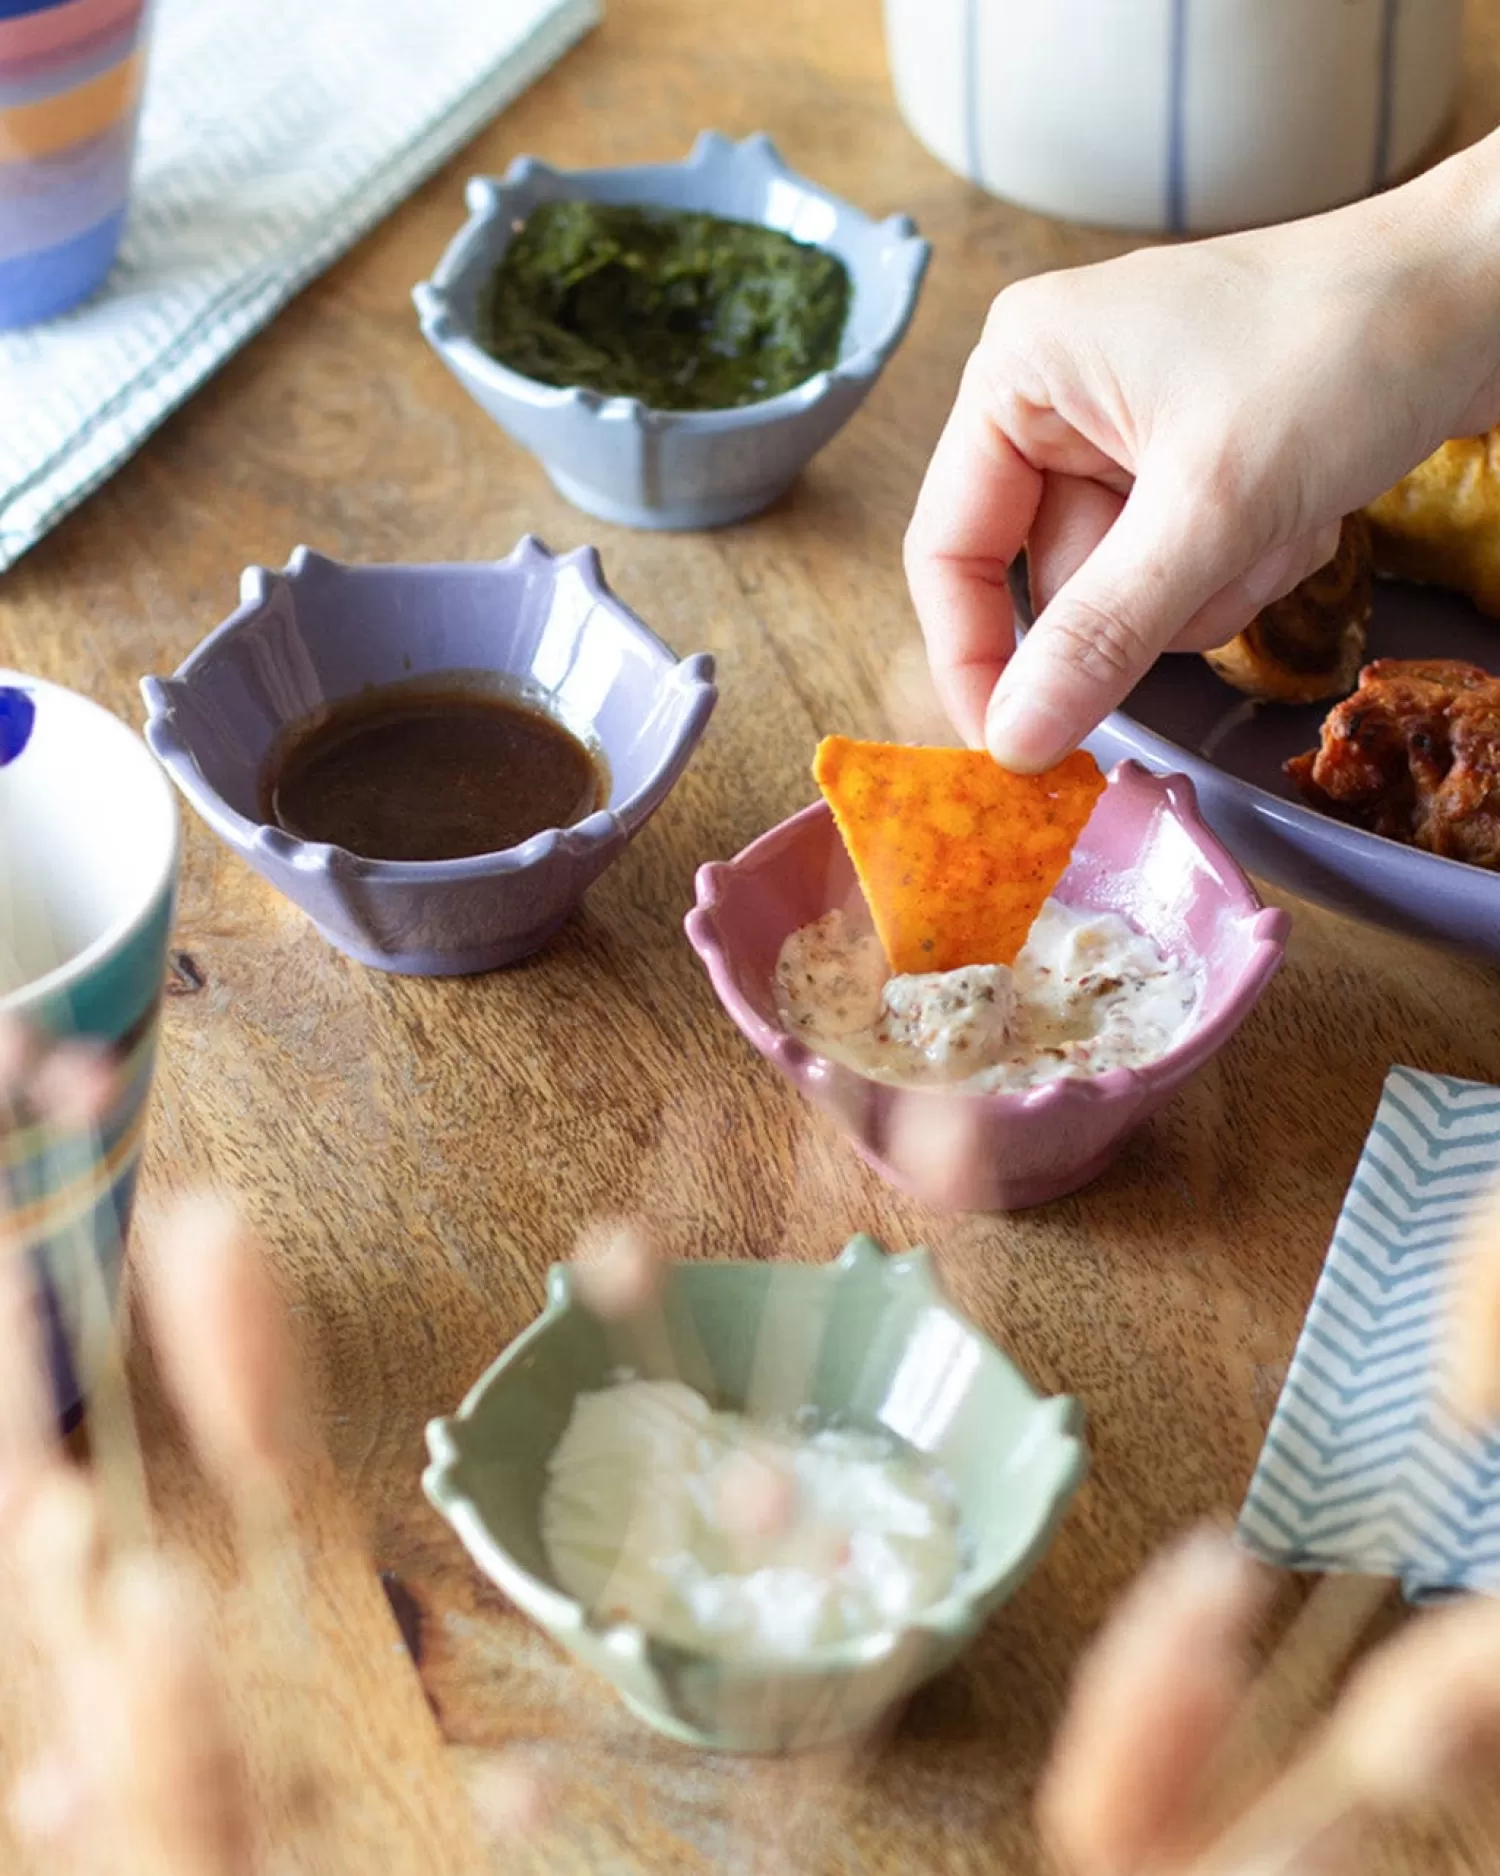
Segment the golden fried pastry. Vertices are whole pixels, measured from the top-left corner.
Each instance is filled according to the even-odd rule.
[[[1463,592],[1484,612],[1500,617],[1500,429],[1483,436],[1451,440],[1367,508],[1376,571],[1396,578],[1447,587]]]
[[[1208,664],[1229,683],[1252,698],[1289,703],[1308,703],[1346,694],[1353,686],[1364,655],[1372,604],[1373,577],[1367,529],[1358,515],[1345,519],[1336,556],[1282,599],[1267,606],[1245,630],[1224,647],[1203,654]]]
[[[1345,821],[1426,850],[1500,871],[1500,678],[1461,660],[1378,660],[1362,670],[1358,689],[1330,712],[1322,728],[1320,748],[1288,761],[1286,768],[1310,804]]]

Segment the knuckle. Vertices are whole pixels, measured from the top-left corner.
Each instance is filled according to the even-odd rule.
[[[968,369],[992,387],[997,381],[1028,388],[1034,396],[1036,387],[1044,380],[1063,321],[1055,277],[1049,274],[1026,278],[1005,288],[992,302]]]
[[[909,583],[920,578],[925,570],[929,556],[922,513],[920,507],[912,516],[907,525],[902,539],[902,562],[905,575]]]
[[[1295,538],[1299,493],[1293,478],[1270,471],[1233,434],[1182,448],[1170,473],[1180,525],[1210,539],[1233,540],[1242,553],[1264,553],[1279,540]]]
[[[1114,688],[1131,681],[1155,658],[1157,648],[1149,634],[1124,608],[1081,595],[1069,598],[1047,622],[1052,660],[1090,685]]]
[[[1243,513],[1259,493],[1254,475],[1242,451],[1228,438],[1185,453],[1178,470],[1181,498],[1190,509],[1201,508],[1217,513]]]
[[[1309,573],[1316,572],[1328,566],[1337,559],[1342,545],[1343,527],[1341,522],[1335,521],[1325,524],[1315,532],[1312,540]]]
[[[1011,344],[1019,337],[1034,331],[1038,325],[1037,308],[1047,291],[1047,276],[1033,276],[1008,285],[992,301],[983,327],[981,343]]]
[[[945,517],[935,510],[935,505],[925,488],[921,493],[906,526],[902,539],[902,559],[904,571],[909,580],[923,576],[932,562],[941,557],[944,534]]]

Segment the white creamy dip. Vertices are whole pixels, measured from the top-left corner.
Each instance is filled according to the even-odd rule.
[[[776,971],[777,1009],[790,1032],[875,1077],[903,1084],[957,1084],[977,1092],[1029,1087],[1059,1077],[1096,1075],[1110,1068],[1143,1065],[1167,1053],[1193,1016],[1200,990],[1198,974],[1162,956],[1151,942],[1113,913],[1087,913],[1047,900],[1013,966],[971,966],[950,972],[889,977],[879,940],[840,910],[788,935]]]
[[[838,1428],[768,1428],[718,1410],[683,1383],[631,1380],[578,1396],[562,1439],[552,1453],[541,1511],[542,1539],[558,1585],[596,1615],[637,1621],[653,1636],[720,1655],[796,1655],[811,1647],[899,1626],[949,1592],[960,1569],[960,1526],[953,1487],[938,1466],[889,1435]],[[747,1464],[784,1488],[785,1515],[748,1529],[732,1516],[732,1493]]]

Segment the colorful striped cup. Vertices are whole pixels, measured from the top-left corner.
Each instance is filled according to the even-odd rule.
[[[0,669],[0,1014],[48,1036],[94,1038],[113,1047],[122,1063],[114,1100],[96,1135],[65,1136],[59,1128],[0,1125],[0,1237],[29,1251],[42,1281],[59,1412],[67,1418],[81,1398],[61,1327],[67,1290],[84,1256],[95,1255],[112,1287],[127,1223],[147,1111],[178,864],[178,822],[171,787],[142,742],[124,724],[86,699],[50,684]]]
[[[0,0],[0,329],[30,324],[63,312],[100,286],[114,261],[125,219],[143,76],[148,0]]]

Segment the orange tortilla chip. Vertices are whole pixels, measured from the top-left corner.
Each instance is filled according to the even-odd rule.
[[[1068,866],[1074,846],[1106,784],[1093,757],[1081,750],[1040,776],[1016,775],[1000,767],[985,751],[872,743],[831,735],[817,749],[813,771],[848,849],[893,973],[939,972],[970,965],[1012,963],[1046,899]]]

